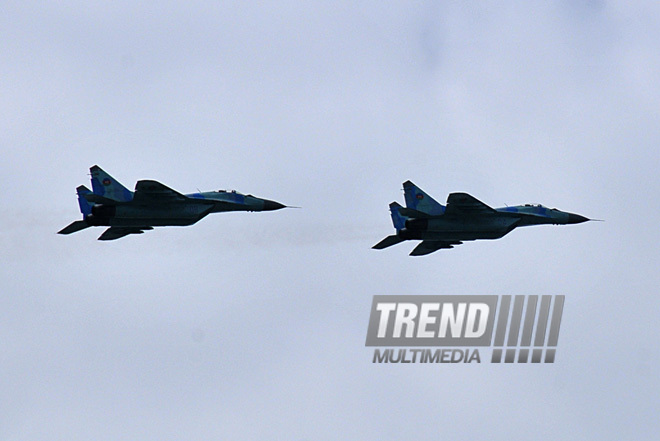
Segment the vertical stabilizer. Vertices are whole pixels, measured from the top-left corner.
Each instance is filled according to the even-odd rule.
[[[407,181],[403,183],[406,207],[409,208],[432,215],[442,215],[445,211],[445,207],[439,203],[410,181]]]
[[[88,188],[83,185],[77,187],[78,202],[80,209],[81,213],[83,214],[83,218],[91,214],[92,208],[93,203],[87,201],[84,196],[88,194],[92,193]]]
[[[398,236],[399,231],[405,227],[405,223],[408,218],[400,214],[399,210],[402,208],[401,205],[396,202],[389,203],[392,221],[394,226],[397,231],[397,235],[391,235],[387,237],[371,248],[376,249],[383,249],[397,244],[405,240]]]
[[[62,234],[67,235],[87,228],[91,226],[88,222],[87,218],[91,213],[93,204],[91,204],[83,197],[87,194],[93,193],[86,187],[82,185],[76,188],[78,197],[78,201],[81,212],[83,216],[83,220],[74,221],[66,227],[59,231],[58,234]]]
[[[391,214],[392,221],[395,228],[398,231],[405,227],[405,222],[408,218],[400,214],[399,209],[402,208],[401,205],[396,202],[392,202],[389,206]]]
[[[113,200],[125,202],[133,199],[133,192],[132,192],[126,188],[98,166],[95,165],[90,168],[92,188],[93,188],[93,193]]]

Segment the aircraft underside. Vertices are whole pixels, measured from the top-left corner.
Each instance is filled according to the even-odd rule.
[[[402,229],[399,234],[401,238],[410,239],[449,241],[456,241],[486,239],[497,239],[502,237],[514,229],[518,224],[521,219],[512,217],[489,216],[485,218],[476,218],[472,219],[468,218],[424,219],[417,219],[406,221],[406,228]]]
[[[460,241],[465,241],[485,239],[497,239],[501,238],[510,232],[512,230],[498,230],[496,231],[463,231],[459,232],[453,231],[427,231],[422,236],[422,240],[437,240]]]
[[[108,226],[134,227],[149,226],[187,226],[195,223],[207,215],[213,207],[207,204],[188,204],[181,203],[177,204],[172,204],[153,206],[138,206],[128,205],[106,206],[100,205],[93,207],[92,215],[87,218],[93,225]]]

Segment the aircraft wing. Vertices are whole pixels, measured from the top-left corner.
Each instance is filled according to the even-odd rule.
[[[448,249],[453,248],[453,245],[459,245],[463,243],[460,241],[438,241],[424,240],[409,254],[412,256],[417,256],[429,254],[436,251],[440,249]]]
[[[445,214],[453,215],[458,214],[484,214],[497,213],[494,209],[470,195],[466,193],[452,193],[448,196]]]
[[[151,180],[141,180],[136,183],[134,196],[132,202],[140,204],[145,204],[163,202],[173,202],[184,201],[188,199],[186,196],[170,188],[159,182]]]
[[[154,228],[149,226],[142,227],[110,227],[97,239],[106,241],[118,239],[130,234],[141,234],[145,231],[142,230],[150,230]]]

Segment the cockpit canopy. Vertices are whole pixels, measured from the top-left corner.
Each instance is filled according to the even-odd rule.
[[[238,192],[235,190],[229,190],[221,189],[216,191],[218,192],[216,193],[224,193],[237,194],[242,195],[242,193]]]
[[[217,193],[226,194],[233,196],[251,197],[254,198],[254,196],[250,194],[245,195],[235,190],[229,190],[221,189],[216,191]]]
[[[546,209],[552,211],[557,211],[557,209],[555,208],[548,208],[540,204],[524,204],[524,207],[528,207],[540,209]]]

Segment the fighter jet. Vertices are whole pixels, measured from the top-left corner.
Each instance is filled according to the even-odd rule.
[[[233,211],[271,211],[287,207],[281,203],[248,195],[244,195],[236,191],[223,190],[188,194],[184,195],[154,180],[137,181],[134,192],[130,191],[95,164],[90,168],[92,191],[82,185],[77,188],[78,201],[83,220],[75,221],[60,231],[59,234],[70,234],[92,226],[110,226],[98,239],[103,240],[111,240],[118,239],[130,234],[139,234],[158,226],[186,226],[194,224],[210,213]]]
[[[561,211],[554,208],[550,209],[538,204],[528,204],[494,209],[466,193],[451,193],[448,197],[446,206],[439,203],[410,181],[403,182],[406,208],[393,201],[389,206],[396,234],[389,236],[371,248],[383,249],[407,240],[423,240],[409,255],[414,256],[426,255],[441,249],[448,249],[467,241],[483,239],[497,239],[503,237],[517,227],[546,224],[560,225],[581,223],[591,220],[580,215]]]

